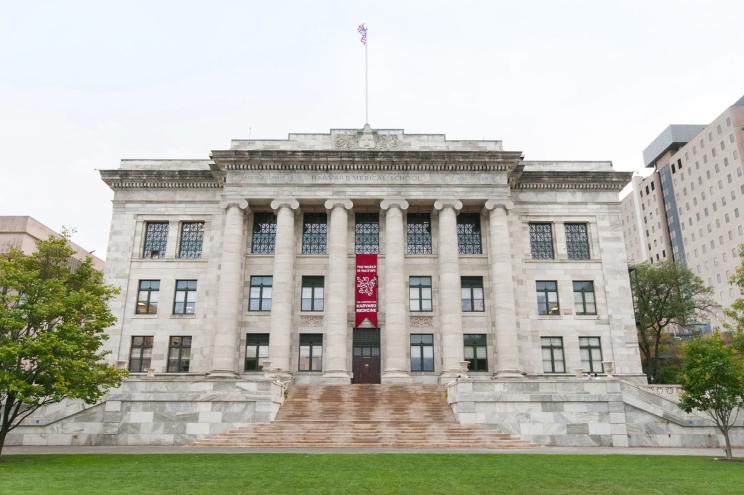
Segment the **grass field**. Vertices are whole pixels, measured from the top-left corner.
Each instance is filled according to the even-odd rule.
[[[504,455],[454,454],[449,455],[405,454],[212,454],[72,455],[23,455],[3,456],[0,462],[0,494],[117,494],[121,493],[174,494],[301,493],[305,494],[338,493],[513,494],[696,494],[744,494],[744,464],[719,462],[712,458],[661,456]]]

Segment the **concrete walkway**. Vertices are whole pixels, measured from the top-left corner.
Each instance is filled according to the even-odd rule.
[[[684,456],[724,456],[723,449],[699,448],[624,448],[602,447],[543,447],[527,449],[494,449],[490,450],[472,449],[292,449],[285,448],[275,449],[228,448],[202,448],[183,446],[121,446],[105,447],[83,446],[25,446],[21,447],[5,447],[2,455],[27,454],[192,454],[196,453],[203,454],[227,453],[234,454],[280,453],[321,454],[378,454],[401,453],[446,454],[552,454],[591,455],[661,455]],[[744,449],[734,449],[734,457],[744,457]]]

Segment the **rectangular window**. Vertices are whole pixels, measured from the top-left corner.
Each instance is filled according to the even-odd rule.
[[[139,282],[136,309],[136,314],[157,314],[158,303],[159,299],[159,290],[160,280],[140,280]]]
[[[267,311],[271,310],[272,294],[272,286],[273,276],[251,276],[250,281],[249,311]]]
[[[457,216],[457,233],[459,254],[482,254],[481,241],[481,234],[480,215],[476,213],[464,213]]]
[[[434,371],[434,359],[433,334],[410,334],[411,372],[417,371],[421,372],[430,371]]]
[[[322,371],[322,348],[323,334],[300,334],[300,344],[299,367],[299,371]]]
[[[578,315],[597,315],[596,308],[594,286],[592,281],[573,281],[575,312]]]
[[[483,278],[481,277],[465,276],[467,277],[461,277],[461,304],[463,312],[480,312],[485,310],[484,305]]]
[[[263,361],[269,357],[269,334],[246,334],[245,371],[262,371]]]
[[[166,254],[166,250],[169,224],[166,222],[146,222],[145,227],[145,237],[143,251],[143,258],[164,258]]]
[[[413,276],[409,278],[409,308],[411,312],[425,312],[432,311],[432,278],[427,276]]]
[[[464,355],[465,359],[468,363],[468,371],[488,371],[486,336],[485,334],[464,334]]]
[[[178,314],[182,315],[189,314],[195,314],[196,301],[197,281],[195,280],[177,280],[176,285],[174,301],[173,314]]]
[[[543,371],[546,373],[565,373],[564,355],[563,348],[563,342],[562,337],[542,337],[541,342],[543,366]]]
[[[566,223],[565,225],[566,243],[568,258],[574,260],[585,260],[590,258],[590,254],[588,232],[588,228],[586,223]]]
[[[302,254],[325,254],[327,241],[327,217],[326,213],[304,213],[303,229],[302,248]]]
[[[204,222],[183,222],[181,225],[181,229],[179,251],[179,258],[184,259],[199,259],[202,257],[204,226]]]
[[[324,311],[324,276],[302,276],[301,301],[301,311]]]
[[[256,254],[274,254],[276,231],[276,216],[271,212],[256,212],[254,216],[252,239],[251,253]]]
[[[132,336],[128,371],[138,373],[145,372],[150,368],[151,363],[153,340],[153,336]]]
[[[603,373],[602,354],[600,337],[579,337],[579,342],[582,367],[586,372],[593,373]]]
[[[533,259],[553,259],[554,257],[552,229],[552,224],[548,223],[529,223],[529,229],[531,253]]]
[[[377,254],[379,251],[379,215],[376,213],[355,213],[355,254]]]
[[[189,371],[191,344],[191,336],[171,336],[169,343],[169,352],[168,357],[167,372],[172,373],[185,373]]]
[[[429,214],[423,213],[409,213],[407,216],[407,254],[420,255],[432,254],[432,245],[431,218]]]
[[[537,303],[539,315],[560,315],[557,288],[557,281],[536,281]]]

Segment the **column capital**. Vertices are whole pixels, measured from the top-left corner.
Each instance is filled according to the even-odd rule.
[[[347,210],[349,210],[353,207],[353,203],[351,200],[344,198],[331,198],[326,201],[324,205],[327,210],[332,210],[337,207],[342,207]]]
[[[485,210],[494,210],[498,208],[503,208],[507,212],[513,208],[513,202],[508,199],[488,199],[485,204]]]
[[[457,212],[462,209],[463,205],[461,201],[456,199],[441,199],[435,201],[434,205],[434,209],[440,211],[446,208],[451,207]]]
[[[271,202],[270,206],[273,210],[277,210],[283,207],[287,207],[293,210],[299,209],[299,202],[295,198],[287,197],[285,198],[279,198],[275,199]]]
[[[387,198],[382,200],[379,207],[383,210],[387,210],[391,208],[398,208],[402,211],[407,210],[410,204],[404,199],[400,198]]]
[[[221,203],[222,208],[226,209],[226,210],[232,207],[236,207],[240,209],[249,211],[249,204],[247,200],[239,198],[229,198],[231,199],[224,198]]]

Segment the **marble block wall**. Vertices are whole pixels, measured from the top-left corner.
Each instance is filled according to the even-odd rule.
[[[506,433],[512,433],[539,444],[553,446],[676,447],[723,447],[723,439],[712,421],[702,413],[688,414],[681,410],[673,400],[653,394],[628,381],[612,379],[587,380],[565,378],[519,380],[483,381],[462,378],[447,385],[448,401],[460,423],[486,424]],[[741,418],[731,432],[733,446],[744,446],[744,425]]]
[[[260,376],[250,380],[196,380],[183,377],[134,377],[124,382],[120,388],[110,392],[101,403],[85,408],[75,404],[67,405],[72,414],[58,418],[60,406],[55,406],[49,413],[57,412],[57,416],[40,411],[8,435],[5,445],[176,445],[185,444],[208,435],[220,433],[253,423],[268,423],[272,421],[284,399],[285,385]]]

